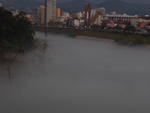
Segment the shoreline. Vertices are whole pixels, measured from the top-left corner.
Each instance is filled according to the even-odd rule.
[[[74,37],[82,39],[89,39],[93,40],[91,39],[98,40],[108,40],[124,45],[149,45],[150,43],[150,35],[139,35],[135,34],[123,33],[107,32],[102,32],[98,31],[100,32],[92,31],[82,31],[81,29],[81,31],[73,29],[63,29],[55,28],[51,28],[49,29],[36,29],[36,31],[50,32],[53,33],[58,34],[62,34],[72,37]]]
[[[98,37],[86,36],[82,35],[78,35],[77,34],[76,39],[80,39],[91,40],[101,41],[112,42],[116,42],[112,39],[108,39],[110,38],[105,39],[107,38],[104,38],[100,37],[102,38]],[[143,46],[145,48],[150,49],[150,44],[143,44],[140,46]]]
[[[100,37],[102,38],[98,37],[100,38],[96,37],[89,36],[81,35],[77,35],[76,37],[77,39],[81,39],[94,40],[105,41],[114,42],[114,40],[112,39],[106,38],[108,39],[104,38]]]

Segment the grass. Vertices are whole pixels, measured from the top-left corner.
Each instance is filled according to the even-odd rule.
[[[58,34],[65,34],[72,37],[81,36],[86,36],[99,38],[104,39],[109,39],[113,40],[118,43],[126,45],[135,45],[150,44],[150,36],[146,36],[133,34],[117,33],[106,32],[102,32],[86,31],[82,31],[71,29],[59,29],[55,28],[57,29],[50,29],[46,30],[48,32],[50,32]],[[44,29],[41,30],[44,31],[45,31]],[[41,31],[40,28],[39,30]]]
[[[106,39],[110,39],[113,40],[118,43],[130,45],[135,45],[146,44],[150,44],[150,36],[137,35],[133,34],[116,33],[99,32],[78,32],[77,34],[79,35],[88,36],[100,38]]]

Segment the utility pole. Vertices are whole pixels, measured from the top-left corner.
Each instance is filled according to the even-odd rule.
[[[47,19],[47,0],[45,0],[45,26],[47,27],[48,26]]]

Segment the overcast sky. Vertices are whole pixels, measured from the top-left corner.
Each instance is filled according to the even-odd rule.
[[[150,4],[150,0],[122,0],[122,1],[127,1],[127,2],[134,2],[134,3],[137,3],[138,2],[138,3],[149,3]],[[56,0],[60,2],[62,2],[62,1],[72,1],[72,0]],[[104,1],[104,0],[90,0],[90,1],[93,1],[94,2],[94,1]],[[89,0],[88,0],[89,1]]]

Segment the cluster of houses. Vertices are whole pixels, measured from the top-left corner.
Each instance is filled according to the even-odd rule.
[[[89,4],[88,3],[85,7],[85,10],[82,12],[75,13],[73,14],[67,13],[61,14],[63,15],[58,18],[57,18],[55,22],[60,24],[56,24],[60,27],[72,27],[78,29],[83,29],[87,28],[89,29],[93,27],[91,26],[104,26],[106,30],[111,29],[113,30],[114,28],[119,27],[120,29],[124,29],[129,25],[133,27],[138,30],[139,33],[146,33],[150,32],[150,16],[148,15],[142,16],[134,15],[122,14],[118,14],[114,12],[110,13],[112,14],[107,14],[105,8],[100,8],[92,9],[91,5]]]
[[[133,27],[139,31],[139,33],[145,33],[150,32],[150,16],[146,15],[147,16],[130,15],[124,14],[117,14],[114,12],[111,14],[106,14],[104,8],[100,8],[96,9],[93,9],[91,10],[78,13],[76,15],[72,16],[69,17],[66,22],[68,27],[74,27],[78,29],[83,28],[91,28],[93,26],[102,26],[102,24],[105,28],[106,29],[112,29],[112,30],[117,27],[121,28],[119,29],[124,29],[129,25]]]
[[[54,7],[55,9],[53,12],[55,16],[54,16],[55,18],[51,21],[49,21],[49,26],[74,28],[79,29],[90,29],[94,26],[102,26],[107,30],[111,29],[112,30],[116,28],[124,29],[129,25],[134,27],[141,32],[146,33],[146,32],[150,32],[150,17],[149,15],[141,16],[136,15],[120,14],[115,13],[117,12],[108,13],[107,14],[105,8],[92,8],[91,4],[86,4],[83,11],[76,13],[70,13],[62,11],[62,9],[60,8]],[[45,5],[40,5],[42,6],[39,6],[37,11],[34,11],[34,14],[27,14],[26,16],[32,23],[33,24],[43,25],[47,24],[46,21],[46,16],[48,12],[46,12],[46,8],[47,9]],[[19,13],[19,11],[17,10],[12,10],[12,13],[15,15]],[[2,3],[0,3],[0,7],[3,7]]]
[[[129,25],[133,27],[140,33],[150,33],[150,16],[148,15],[143,16],[133,15],[123,14],[119,14],[115,12],[110,13],[106,13],[106,12],[105,8],[92,8],[91,4],[86,4],[83,11],[75,13],[70,13],[62,11],[62,9],[60,8],[56,8],[55,11],[55,17],[51,22],[50,20],[48,26],[62,27],[80,29],[90,29],[94,28],[92,27],[97,25],[97,29],[102,28],[103,25],[103,30],[116,30],[116,28],[122,30],[126,28],[126,26],[130,26]],[[46,8],[44,5],[40,5],[42,6],[39,6],[37,11],[33,11],[36,13],[32,14],[27,14],[26,17],[33,23],[31,24],[44,25],[46,24]],[[18,14],[19,10],[15,10],[11,12],[15,15]],[[0,6],[1,7],[2,7],[1,3]],[[98,27],[98,26],[102,26],[100,27]]]

